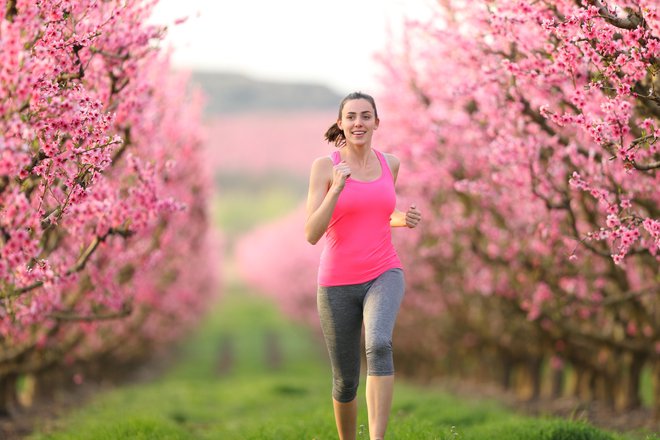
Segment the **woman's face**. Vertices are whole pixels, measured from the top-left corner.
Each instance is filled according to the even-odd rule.
[[[339,128],[343,130],[347,143],[355,145],[361,145],[370,144],[373,133],[377,128],[379,124],[379,120],[375,116],[373,107],[370,102],[365,99],[348,100],[343,106],[341,119],[337,121]]]

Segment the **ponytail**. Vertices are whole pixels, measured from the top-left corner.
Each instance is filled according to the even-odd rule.
[[[340,147],[344,145],[346,141],[344,133],[339,127],[336,121],[326,132],[324,136],[328,143],[334,143],[335,147]]]

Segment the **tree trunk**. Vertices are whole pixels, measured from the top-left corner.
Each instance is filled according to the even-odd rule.
[[[59,368],[49,368],[35,373],[35,399],[39,401],[51,402],[55,400],[58,390],[61,390],[65,381],[63,371]]]
[[[542,360],[538,357],[534,357],[526,360],[518,364],[516,382],[516,395],[519,400],[528,402],[536,400],[540,397],[541,383],[541,372]]]
[[[502,371],[501,375],[500,384],[504,390],[510,390],[512,386],[512,378],[514,367],[514,363],[512,359],[508,356],[502,353],[501,358]]]
[[[21,408],[28,408],[32,407],[35,402],[36,398],[36,376],[33,374],[27,374],[22,377],[22,385],[20,388],[20,392],[18,392],[18,401]]]
[[[541,393],[542,377],[542,365],[543,361],[542,357],[536,357],[531,359],[527,363],[527,368],[528,366],[531,382],[531,393],[530,400],[536,400],[540,397]]]
[[[552,398],[555,399],[560,398],[563,394],[564,385],[565,381],[565,371],[563,367],[562,368],[552,369],[551,376],[550,381],[551,379],[551,388],[550,393]]]
[[[592,387],[593,377],[593,372],[589,369],[582,366],[575,366],[576,382],[573,391],[573,395],[583,402],[590,401],[593,399]]]
[[[615,406],[614,403],[616,393],[614,392],[615,382],[610,374],[605,370],[600,370],[593,373],[591,384],[592,395],[592,399],[604,404],[609,408],[613,410]],[[620,381],[622,378],[618,377],[616,381]]]
[[[641,397],[640,393],[641,387],[641,375],[646,359],[646,355],[634,353],[632,356],[631,362],[628,369],[628,376],[624,390],[625,393],[622,405],[622,410],[631,410],[639,408],[641,405]]]
[[[17,390],[17,383],[18,375],[14,373],[10,373],[0,378],[0,418],[10,418],[17,412],[19,408]]]

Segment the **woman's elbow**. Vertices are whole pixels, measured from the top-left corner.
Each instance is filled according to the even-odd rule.
[[[317,244],[319,240],[318,238],[308,237],[307,236],[307,240],[311,245],[315,245]]]
[[[311,231],[306,228],[305,231],[305,235],[307,242],[308,242],[313,245],[316,245],[320,239],[320,235],[319,237],[318,234],[314,234],[313,231]]]

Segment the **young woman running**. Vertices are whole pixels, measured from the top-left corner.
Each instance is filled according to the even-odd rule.
[[[379,124],[375,101],[370,95],[357,92],[348,95],[341,102],[337,121],[325,134],[326,139],[339,148],[330,155],[316,159],[311,168],[305,232],[308,241],[315,245],[325,233],[326,241],[319,265],[317,301],[318,311],[331,362],[333,377],[333,407],[340,440],[356,439],[357,423],[357,405],[356,396],[360,372],[360,346],[361,330],[364,323],[367,364],[366,396],[371,440],[384,438],[392,402],[394,378],[391,338],[396,316],[404,294],[404,277],[401,264],[391,241],[391,227],[416,227],[422,215],[413,204],[405,213],[395,209],[396,200],[395,185],[400,163],[395,156],[372,149],[372,137]]]

